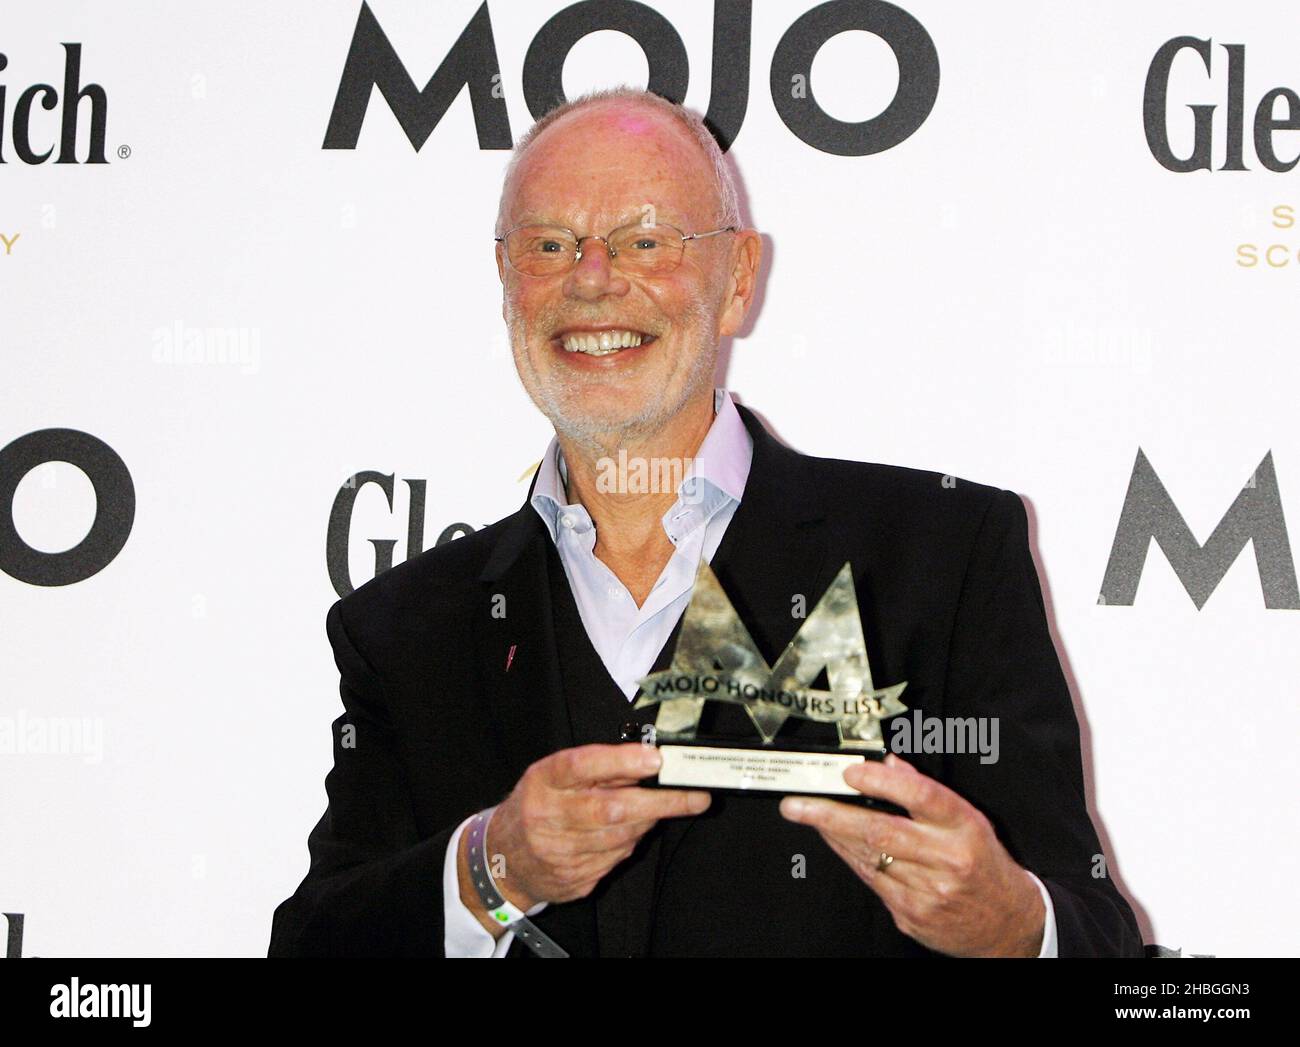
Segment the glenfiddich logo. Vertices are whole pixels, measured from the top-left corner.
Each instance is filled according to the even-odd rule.
[[[82,44],[64,42],[65,62],[61,91],[51,83],[36,83],[22,90],[15,96],[8,86],[0,82],[0,164],[10,160],[5,151],[6,137],[12,143],[12,157],[25,164],[42,164],[51,158],[57,143],[58,155],[54,162],[60,164],[104,164],[108,101],[105,89],[97,83],[81,84]],[[83,162],[76,157],[78,124],[83,117],[90,119],[88,154]],[[46,111],[60,110],[57,135],[51,123],[33,111],[38,109]],[[0,52],[0,73],[8,67],[9,58]],[[120,146],[118,152],[121,157],[129,156],[129,146]],[[44,143],[49,143],[49,148],[38,151]]]
[[[1277,147],[1290,144],[1288,137],[1277,138],[1275,133],[1300,130],[1300,96],[1287,87],[1275,87],[1264,92],[1255,105],[1251,121],[1247,125],[1245,84],[1246,48],[1241,44],[1220,44],[1226,59],[1227,84],[1222,115],[1224,155],[1219,171],[1247,171],[1244,140],[1249,126],[1254,153],[1259,165],[1269,171],[1283,173],[1292,170],[1300,160],[1300,156],[1279,157]],[[1196,102],[1185,105],[1192,115],[1192,150],[1187,156],[1176,156],[1169,139],[1169,85],[1174,62],[1181,57],[1194,68],[1199,64],[1207,78],[1212,74],[1215,51],[1212,40],[1180,35],[1167,41],[1156,52],[1149,67],[1144,90],[1143,117],[1146,138],[1152,155],[1166,169],[1180,173],[1212,169],[1212,149],[1218,105],[1205,103],[1210,94],[1198,94]]]
[[[348,552],[352,531],[352,517],[358,494],[369,485],[376,486],[384,493],[390,513],[394,510],[395,474],[386,474],[373,470],[363,470],[347,478],[334,497],[327,529],[326,548],[327,569],[335,592],[341,597],[354,591],[355,586],[350,573]],[[407,523],[406,555],[409,560],[424,550],[425,510],[427,481],[423,479],[403,479],[410,492]],[[370,538],[374,553],[374,577],[388,570],[394,565],[394,551],[397,541],[391,538]],[[444,528],[437,537],[434,545],[443,545],[463,535],[473,533],[475,528],[468,523],[456,522]]]

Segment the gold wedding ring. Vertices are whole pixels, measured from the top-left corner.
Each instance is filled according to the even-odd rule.
[[[876,868],[878,872],[884,872],[894,861],[894,857],[883,851],[880,854],[876,864]]]

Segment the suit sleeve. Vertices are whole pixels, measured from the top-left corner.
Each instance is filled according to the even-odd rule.
[[[944,762],[946,783],[985,813],[1013,858],[1045,883],[1054,904],[1059,956],[1143,956],[1143,944],[1133,911],[1106,873],[1106,861],[1086,805],[1079,730],[1069,691],[1051,636],[1037,572],[1029,549],[1027,515],[1021,499],[1011,491],[999,491],[991,500],[974,541],[954,621],[945,698],[945,715],[977,718],[997,740],[996,753],[947,754]]]
[[[340,691],[344,712],[333,722],[333,767],[324,780],[329,804],[308,838],[310,869],[296,892],[275,910],[268,956],[442,956],[444,951],[443,864],[455,822],[431,837],[420,837],[381,681],[352,643],[344,624],[339,601],[327,612],[326,629],[341,676]]]

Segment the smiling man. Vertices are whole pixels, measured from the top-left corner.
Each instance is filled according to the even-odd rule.
[[[342,679],[327,811],[310,835],[311,868],[296,893],[275,911],[271,955],[1141,956],[1142,945],[1131,909],[1108,879],[1085,801],[1077,724],[1049,632],[1018,496],[928,471],[802,456],[774,440],[755,415],[713,384],[720,340],[738,333],[753,301],[762,255],[760,236],[741,224],[735,188],[717,145],[696,115],[643,91],[623,89],[586,96],[550,112],[517,145],[506,175],[496,230],[496,262],[516,368],[527,393],[556,429],[523,507],[506,519],[387,571],[331,607],[326,624]],[[884,679],[908,680],[908,706],[928,717],[994,719],[1002,740],[996,761],[975,753],[916,752],[845,772],[852,788],[903,807],[910,817],[825,799],[642,788],[661,761],[657,749],[630,742],[654,713],[635,708],[639,679],[668,665],[700,561],[707,560],[770,664],[802,624],[790,608],[819,597],[844,562],[851,561],[874,666]],[[667,487],[607,482],[611,460],[681,466],[682,482]]]

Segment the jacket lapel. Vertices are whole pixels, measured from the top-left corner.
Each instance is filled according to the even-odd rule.
[[[516,778],[530,764],[550,753],[574,745],[567,707],[563,699],[546,564],[546,543],[552,539],[530,502],[536,475],[521,508],[504,521],[503,531],[479,578],[481,597],[487,607],[486,628],[474,631],[479,681],[484,683],[490,713],[500,728],[502,745]]]
[[[763,655],[773,664],[804,619],[795,616],[795,597],[802,596],[808,613],[841,565],[826,565],[826,539],[822,498],[807,468],[808,459],[778,442],[747,407],[736,405],[754,441],[754,453],[742,500],[710,565]]]

